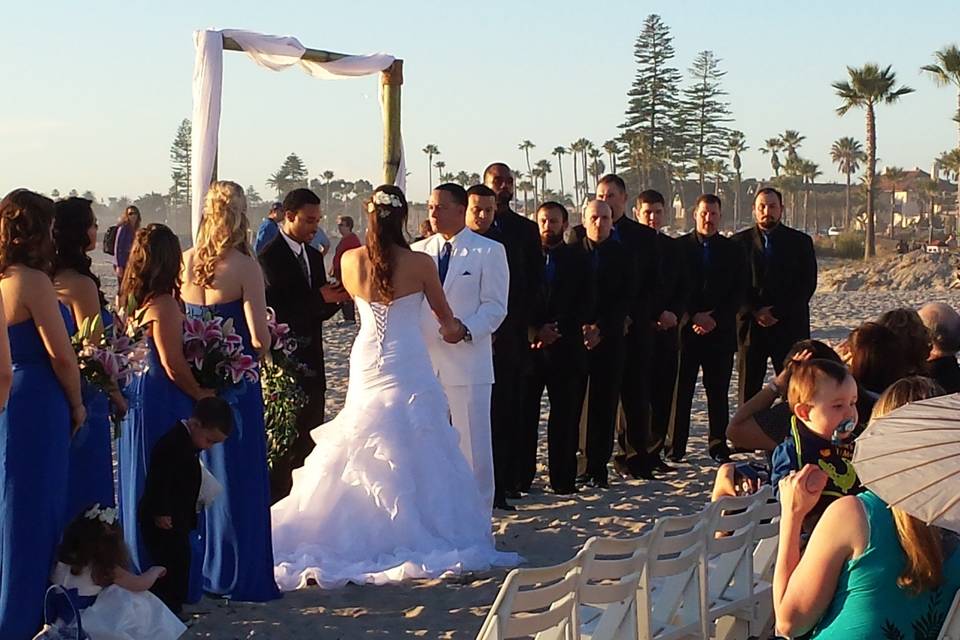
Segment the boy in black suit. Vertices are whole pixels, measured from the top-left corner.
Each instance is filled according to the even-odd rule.
[[[201,469],[198,454],[225,440],[231,433],[233,424],[232,413],[227,402],[217,397],[208,397],[198,401],[190,418],[179,422],[157,442],[151,454],[144,493],[139,506],[139,519],[148,553],[154,563],[166,569],[166,574],[157,581],[151,590],[175,613],[179,613],[187,596],[191,557],[189,534],[197,525],[197,503],[201,485]]]

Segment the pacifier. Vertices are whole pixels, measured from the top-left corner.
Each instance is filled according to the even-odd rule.
[[[851,433],[856,428],[856,423],[851,419],[845,419],[835,429],[831,439],[832,444],[837,445],[842,443],[844,435]]]

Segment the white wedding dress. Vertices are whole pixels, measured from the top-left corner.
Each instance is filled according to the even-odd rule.
[[[384,304],[355,299],[362,323],[351,353],[348,389],[344,408],[336,418],[310,432],[316,446],[300,469],[294,470],[292,493],[271,508],[276,581],[284,591],[302,587],[311,579],[324,588],[335,588],[348,582],[381,584],[517,564],[518,555],[496,551],[491,530],[490,509],[483,506],[471,471],[459,448],[457,431],[450,425],[447,400],[432,368],[419,325],[423,293],[415,293]]]

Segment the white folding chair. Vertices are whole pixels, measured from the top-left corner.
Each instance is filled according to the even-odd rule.
[[[746,496],[721,498],[712,504],[712,516],[706,532],[706,545],[708,584],[708,618],[717,640],[746,640],[749,633],[749,623],[755,618],[756,602],[754,594],[754,575],[753,560],[757,507],[765,502],[765,493]]]
[[[766,637],[773,633],[774,619],[772,587],[773,575],[777,554],[779,534],[780,504],[774,496],[772,487],[766,485],[755,495],[758,501],[754,508],[756,524],[754,530],[755,545],[753,555],[755,614],[749,626],[749,636]]]
[[[710,515],[710,505],[703,512],[693,515],[660,518],[655,524],[647,548],[647,556],[637,591],[638,640],[706,640],[708,631],[706,601],[705,531]]]
[[[538,640],[576,640],[579,626],[577,593],[579,588],[581,567],[588,554],[584,549],[573,558],[563,564],[541,568],[515,569],[508,574],[478,635],[476,640],[505,640],[509,638],[534,638]]]
[[[945,621],[936,640],[960,640],[960,591],[958,591],[947,614]]]
[[[583,546],[588,555],[581,569],[581,581],[579,593],[580,640],[636,640],[637,634],[636,593],[646,558],[647,536],[623,539],[593,537]]]

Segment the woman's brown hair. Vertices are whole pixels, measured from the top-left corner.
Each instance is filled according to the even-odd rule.
[[[85,569],[90,568],[92,582],[102,587],[107,587],[114,582],[116,569],[127,569],[130,564],[129,552],[125,543],[122,530],[118,523],[109,524],[96,517],[87,517],[84,513],[73,520],[65,529],[58,551],[57,560],[69,566],[72,575],[81,575]]]
[[[876,393],[882,393],[890,384],[903,377],[916,372],[904,359],[902,346],[895,333],[885,326],[875,322],[865,322],[851,332],[847,342],[850,353],[850,371],[859,384],[865,388]]]
[[[379,296],[386,302],[393,300],[394,292],[392,279],[395,259],[394,247],[409,248],[405,235],[405,227],[409,208],[402,190],[392,185],[380,185],[375,191],[367,205],[368,222],[366,236],[366,251],[372,265],[374,286]]]
[[[896,529],[900,544],[906,557],[906,565],[897,580],[897,585],[916,594],[939,587],[943,580],[944,554],[941,529],[925,523],[896,507],[891,507]],[[920,376],[913,376],[897,380],[885,390],[875,404],[871,419],[876,419],[908,403],[943,395],[945,391],[936,381]]]
[[[49,198],[25,189],[17,189],[7,194],[0,203],[0,273],[5,272],[8,267],[17,264],[42,271],[52,276],[55,255],[51,231],[55,213],[54,202]]]
[[[132,295],[137,307],[142,307],[156,296],[170,294],[179,299],[181,286],[180,275],[182,255],[178,238],[167,226],[159,223],[150,223],[136,232],[120,290],[121,305],[126,306]]]
[[[192,278],[195,285],[205,288],[212,287],[217,264],[230,249],[236,249],[249,256],[252,252],[248,240],[247,199],[241,186],[236,183],[228,181],[216,181],[210,187],[206,195],[203,214],[197,236]]]
[[[912,375],[921,374],[926,370],[926,363],[932,347],[932,338],[929,330],[924,324],[917,311],[907,307],[900,307],[885,312],[877,319],[877,323],[886,327],[895,334],[902,349],[902,356],[906,372]]]

